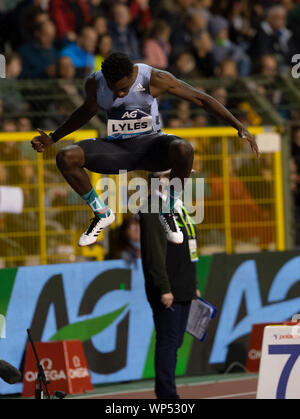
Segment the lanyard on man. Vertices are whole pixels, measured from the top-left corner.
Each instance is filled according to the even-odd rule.
[[[182,205],[182,210],[185,216],[185,218],[178,210],[178,214],[182,224],[181,223],[177,221],[177,223],[179,227],[183,227],[184,226],[187,232],[188,236],[188,240],[190,256],[191,261],[194,262],[198,261],[197,248],[196,233],[195,226],[193,222],[193,221],[184,207]]]

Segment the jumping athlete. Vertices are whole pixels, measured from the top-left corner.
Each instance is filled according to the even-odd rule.
[[[158,96],[166,92],[193,103],[222,119],[237,130],[240,137],[246,139],[255,153],[260,154],[255,139],[247,130],[225,107],[212,97],[198,90],[176,78],[170,73],[153,68],[145,64],[133,64],[126,54],[114,53],[105,59],[100,70],[89,76],[85,84],[85,101],[62,125],[49,135],[38,128],[39,135],[32,140],[32,147],[38,152],[43,152],[60,139],[80,128],[96,115],[100,107],[107,112],[107,137],[84,140],[60,150],[57,155],[57,166],[68,183],[86,202],[91,208],[95,215],[89,227],[82,235],[79,241],[79,246],[87,246],[95,243],[100,232],[114,221],[115,217],[111,209],[106,206],[92,186],[89,177],[84,169],[103,174],[118,174],[120,170],[145,170],[153,172],[159,172],[171,169],[170,179],[179,178],[181,187],[169,188],[166,210],[162,209],[159,218],[166,232],[168,240],[178,244],[183,242],[183,235],[175,220],[173,211],[175,202],[181,194],[185,179],[189,177],[193,162],[193,148],[187,141],[174,135],[167,135],[162,132],[157,100]]]

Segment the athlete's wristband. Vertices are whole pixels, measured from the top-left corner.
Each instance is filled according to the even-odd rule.
[[[49,135],[55,144],[57,141],[59,141],[59,138],[56,137],[55,132],[51,132]]]

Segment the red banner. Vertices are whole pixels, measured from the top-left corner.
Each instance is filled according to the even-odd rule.
[[[53,395],[55,391],[63,391],[68,394],[75,394],[87,392],[93,389],[90,378],[85,355],[82,344],[80,340],[68,340],[70,341],[50,342],[35,342],[36,351],[41,364],[44,370],[47,381],[50,381],[48,388],[50,395]],[[33,397],[35,393],[37,374],[37,369],[36,360],[31,345],[27,345],[22,397]]]
[[[259,324],[253,324],[250,339],[247,362],[247,371],[255,373],[259,372],[260,361],[261,357],[262,344],[264,329],[266,326],[279,323],[263,323]]]

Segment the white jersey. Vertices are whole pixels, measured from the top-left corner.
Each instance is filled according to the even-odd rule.
[[[135,64],[138,68],[138,73],[135,81],[131,87],[128,94],[123,98],[116,97],[107,85],[105,78],[101,70],[95,73],[95,79],[97,82],[97,104],[106,111],[107,119],[107,138],[113,140],[126,138],[139,135],[149,134],[155,132],[159,132],[161,128],[160,116],[159,116],[157,99],[152,96],[149,89],[152,67],[145,64]]]

